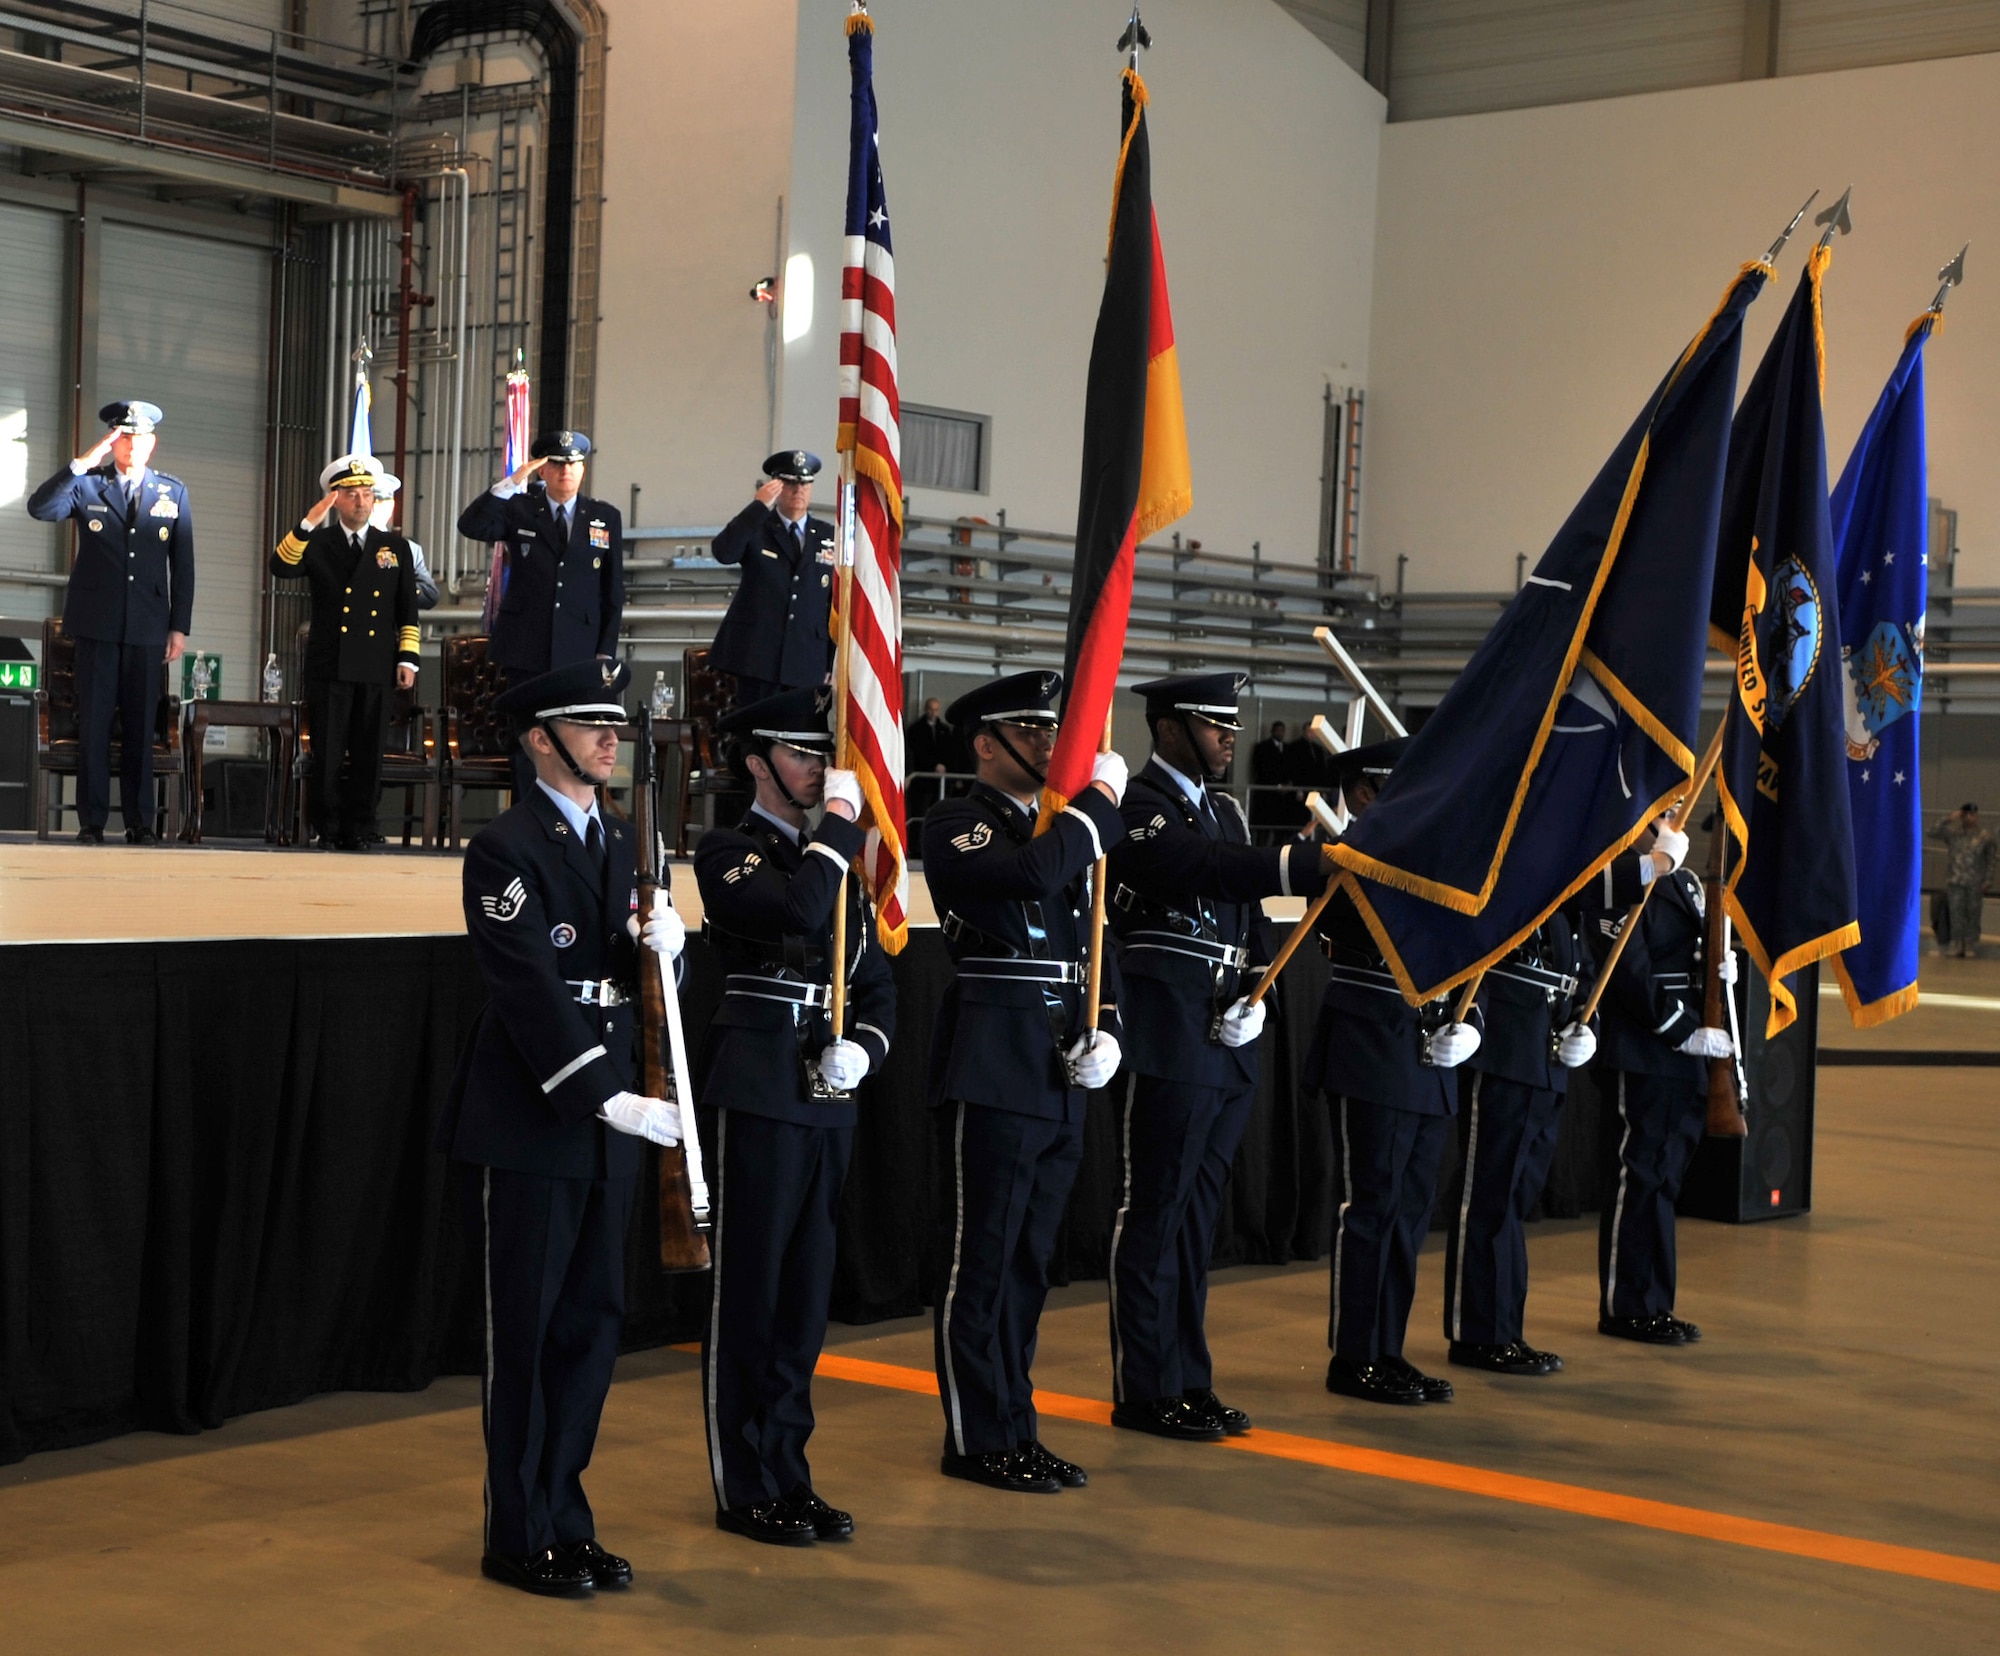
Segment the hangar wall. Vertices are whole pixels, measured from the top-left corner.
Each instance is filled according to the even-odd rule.
[[[2000,54],[1714,86],[1595,102],[1390,125],[1383,136],[1370,366],[1362,564],[1392,578],[1398,553],[1410,555],[1409,585],[1437,590],[1511,588],[1517,550],[1537,557],[1599,464],[1742,261],[1758,254],[1813,187],[1826,205],[1852,182],[1855,233],[1839,243],[1826,281],[1828,462],[1837,475],[1901,346],[1905,327],[1932,298],[1936,270],[1970,238],[1969,276],[1928,352],[1932,493],[1959,511],[1960,583],[2000,585],[2000,409],[1990,391],[2000,375],[2000,173]],[[1803,225],[1746,328],[1744,382],[1775,326],[1811,241]]]

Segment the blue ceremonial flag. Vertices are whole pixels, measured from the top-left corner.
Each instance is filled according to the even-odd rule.
[[[354,397],[348,453],[360,455],[373,455],[371,420],[372,395],[368,374],[368,359],[357,352]]]
[[[1728,913],[1771,989],[1767,1036],[1783,1031],[1798,1015],[1789,974],[1858,942],[1853,840],[1847,787],[1838,594],[1827,490],[1822,404],[1824,369],[1820,286],[1831,250],[1817,248],[1739,408],[1732,429],[1711,617],[1716,644],[1737,657],[1735,681],[1725,709],[1723,755],[1716,779],[1729,836],[1724,877]]]
[[[1861,937],[1834,961],[1853,1022],[1861,1028],[1887,1021],[1918,1004],[1922,817],[1918,761],[1928,541],[1926,429],[1923,352],[1937,317],[1933,310],[1918,319],[1833,492],[1831,507],[1841,624],[1848,790],[1856,867],[1868,871],[1857,892]]]
[[[1685,792],[1693,772],[1711,585],[1744,313],[1772,271],[1762,262],[1745,266],[1614,450],[1511,604],[1405,752],[1377,799],[1333,852],[1406,997],[1432,999],[1506,954]]]

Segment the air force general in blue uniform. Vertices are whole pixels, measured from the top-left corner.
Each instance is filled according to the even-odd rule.
[[[43,522],[77,521],[77,546],[63,607],[63,634],[74,642],[80,744],[78,840],[101,844],[109,812],[109,754],[113,717],[121,723],[120,799],[128,843],[154,842],[153,735],[162,681],[162,662],[178,659],[191,627],[194,582],[192,511],[185,483],[148,467],[162,411],[148,402],[120,400],[98,413],[109,429],[105,438],[35,490],[27,502],[30,515]]]
[[[710,666],[736,677],[738,705],[746,705],[786,689],[827,684],[834,656],[830,625],[836,557],[834,526],[808,514],[813,481],[822,467],[818,457],[800,449],[770,455],[762,467],[767,480],[750,503],[712,540],[712,553],[720,564],[740,566],[741,580],[710,648]]]
[[[528,1591],[554,1595],[627,1584],[631,1566],[601,1548],[583,1485],[617,1353],[624,1311],[625,1236],[645,1141],[679,1142],[679,1105],[636,1095],[633,1002],[645,949],[677,956],[685,933],[664,905],[638,928],[635,840],[627,823],[605,819],[596,794],[615,766],[628,669],[594,661],[560,669],[507,691],[498,707],[517,722],[537,769],[537,785],[469,842],[463,873],[464,912],[472,950],[491,997],[456,1075],[435,1142],[454,1164],[484,1285],[486,1347],[482,1394],[486,1458],[485,1575]]]
[[[849,1537],[854,1520],[816,1494],[805,1450],[814,1425],[810,1386],[827,1323],[835,1260],[837,1216],[856,1123],[855,1088],[884,1062],[894,1032],[895,988],[859,878],[846,881],[846,1031],[835,1032],[829,1015],[835,909],[849,865],[863,847],[860,788],[852,772],[825,768],[833,746],[829,690],[793,690],[733,712],[719,726],[735,745],[731,763],[756,799],[740,826],[704,832],[694,859],[708,935],[725,973],[723,998],[709,1029],[699,1093],[702,1108],[717,1111],[713,1160],[719,1170],[712,1241],[712,1302],[703,1337],[703,1397],[718,1527],[759,1541],[790,1546]],[[818,826],[807,828],[807,809],[827,806]]]
[[[934,1031],[931,1082],[948,1184],[941,1209],[943,1278],[935,1298],[935,1357],[945,1421],[944,1473],[1001,1489],[1051,1493],[1088,1482],[1082,1470],[1041,1445],[1030,1374],[1052,1252],[1081,1158],[1086,1093],[1110,1081],[1120,1053],[1115,956],[1104,958],[1097,1036],[1085,1034],[1092,865],[1124,832],[1117,805],[1126,767],[1116,754],[1098,755],[1093,780],[1039,836],[1035,831],[1038,794],[1055,734],[1059,673],[1030,672],[999,679],[957,700],[946,717],[969,735],[979,778],[967,795],[936,804],[924,818],[922,841],[926,879],[957,972],[944,997]]]
[[[1154,743],[1152,758],[1132,778],[1122,800],[1123,834],[1110,850],[1108,915],[1120,949],[1126,1084],[1121,1130],[1122,1194],[1111,1243],[1110,1310],[1114,1424],[1183,1440],[1211,1440],[1249,1430],[1249,1417],[1216,1399],[1204,1326],[1209,1259],[1231,1167],[1255,1098],[1265,1008],[1245,999],[1272,950],[1261,901],[1266,895],[1317,895],[1326,877],[1320,847],[1293,838],[1283,846],[1253,847],[1248,825],[1232,796],[1219,791],[1233,760],[1244,675],[1226,672],[1170,678],[1139,685]]]

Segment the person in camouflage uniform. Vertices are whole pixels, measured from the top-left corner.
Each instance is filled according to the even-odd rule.
[[[1977,804],[1967,803],[1958,811],[1943,818],[1933,831],[1933,837],[1945,842],[1948,859],[1946,885],[1950,922],[1946,951],[1954,956],[1976,957],[1981,936],[1983,895],[2000,854],[2000,841],[1979,823]]]

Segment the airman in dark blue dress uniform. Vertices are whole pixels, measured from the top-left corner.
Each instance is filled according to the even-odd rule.
[[[582,1485],[609,1387],[623,1320],[625,1236],[645,1142],[679,1142],[679,1103],[635,1095],[633,1003],[640,969],[659,969],[645,950],[677,957],[685,931],[665,905],[638,927],[635,841],[626,822],[605,820],[596,793],[614,769],[629,673],[622,664],[587,661],[509,689],[499,706],[516,721],[536,766],[537,785],[469,842],[462,876],[467,933],[491,998],[456,1075],[436,1141],[455,1165],[475,1257],[483,1262],[486,1347],[482,1394],[487,1474],[483,1574],[531,1592],[560,1595],[628,1584],[631,1566],[600,1546]]]
[[[762,467],[766,480],[749,504],[712,540],[712,553],[720,564],[741,566],[742,576],[710,649],[710,665],[737,678],[739,706],[761,700],[785,688],[814,687],[828,683],[834,655],[830,621],[836,563],[835,531],[831,523],[808,515],[813,483],[821,468],[820,458],[801,449],[769,455]]]
[[[1458,1099],[1453,1068],[1478,1048],[1477,1030],[1451,1020],[1451,1005],[1442,999],[1419,1009],[1408,1005],[1351,898],[1342,891],[1325,908],[1318,929],[1332,967],[1314,1036],[1304,1062],[1302,1086],[1326,1093],[1332,1109],[1338,1205],[1332,1242],[1329,1391],[1370,1401],[1410,1405],[1450,1400],[1452,1384],[1420,1373],[1402,1357],[1421,1249],[1433,1207],[1439,1162]],[[1357,815],[1366,808],[1406,744],[1399,739],[1349,751],[1336,767],[1349,808]]]
[[[1643,852],[1623,854],[1605,869],[1599,890],[1593,946],[1603,959],[1646,884],[1657,884],[1633,936],[1613,968],[1600,1006],[1603,1030],[1595,1074],[1606,1101],[1607,1131],[1618,1147],[1617,1185],[1600,1221],[1600,1333],[1647,1343],[1678,1346],[1701,1339],[1699,1327],[1673,1315],[1676,1299],[1675,1201],[1706,1121],[1706,1058],[1730,1056],[1734,1049],[1729,1031],[1701,1026],[1705,897],[1698,877],[1680,868],[1688,842],[1677,830],[1664,826]]]
[[[1267,895],[1316,895],[1326,879],[1321,848],[1293,837],[1280,846],[1258,847],[1234,798],[1220,790],[1233,761],[1244,675],[1227,672],[1162,679],[1138,686],[1155,743],[1150,761],[1133,776],[1122,801],[1123,835],[1110,851],[1108,916],[1119,944],[1127,1088],[1121,1130],[1123,1193],[1111,1244],[1110,1305],[1114,1424],[1183,1440],[1211,1440],[1250,1429],[1248,1416],[1216,1399],[1204,1327],[1208,1262],[1231,1167],[1255,1097],[1265,1005],[1244,1000],[1272,947],[1260,900]]]
[[[152,756],[163,665],[181,657],[190,629],[194,594],[193,527],[189,494],[182,480],[148,468],[163,411],[151,403],[127,399],[99,410],[107,436],[35,490],[27,502],[30,515],[43,522],[77,520],[77,546],[63,605],[63,634],[74,642],[80,745],[78,793],[79,842],[102,844],[109,813],[109,748],[113,718],[121,722],[120,799],[128,843],[156,843]]]
[[[1446,1251],[1444,1322],[1451,1363],[1509,1375],[1542,1376],[1561,1370],[1561,1358],[1522,1341],[1528,1277],[1524,1223],[1548,1182],[1570,1069],[1588,1062],[1597,1045],[1593,1034],[1574,1020],[1587,997],[1589,968],[1569,913],[1557,911],[1526,941],[1484,973],[1476,1002],[1482,1019],[1480,1048],[1459,1067],[1462,1173]]]
[[[583,660],[616,657],[625,598],[621,512],[613,504],[580,493],[592,444],[585,433],[564,430],[541,435],[532,443],[530,459],[467,506],[458,520],[458,532],[472,541],[504,543],[503,589],[493,618],[487,658],[504,671],[507,685]],[[516,799],[531,789],[534,776],[524,757],[515,756]]]
[[[719,1173],[712,1236],[712,1303],[702,1342],[705,1417],[719,1528],[765,1542],[802,1546],[852,1535],[853,1519],[816,1495],[805,1451],[814,1423],[809,1385],[825,1334],[835,1261],[836,1221],[856,1124],[855,1088],[884,1061],[894,1030],[895,988],[859,878],[846,882],[847,1031],[836,1034],[829,1013],[834,916],[844,874],[863,845],[860,788],[853,772],[830,768],[829,690],[790,691],[732,713],[719,728],[735,741],[734,765],[756,797],[741,825],[703,834],[694,859],[710,938],[726,974],[722,1003],[710,1027],[699,1094],[702,1108],[719,1112],[712,1140]],[[808,830],[806,812],[824,802],[820,825]]]
[[[969,734],[979,779],[966,796],[940,802],[924,818],[922,845],[926,878],[957,973],[944,998],[934,1033],[931,1083],[949,1186],[941,1209],[943,1278],[935,1299],[935,1353],[945,1428],[944,1473],[1007,1490],[1051,1493],[1088,1482],[1082,1470],[1041,1445],[1030,1374],[1052,1252],[1081,1157],[1086,1092],[1110,1081],[1120,1054],[1116,958],[1104,959],[1097,1034],[1085,1033],[1092,865],[1125,831],[1117,807],[1126,768],[1115,753],[1098,756],[1093,781],[1037,836],[1037,799],[1055,735],[1059,673],[1031,672],[1001,678],[957,700],[946,717]]]

